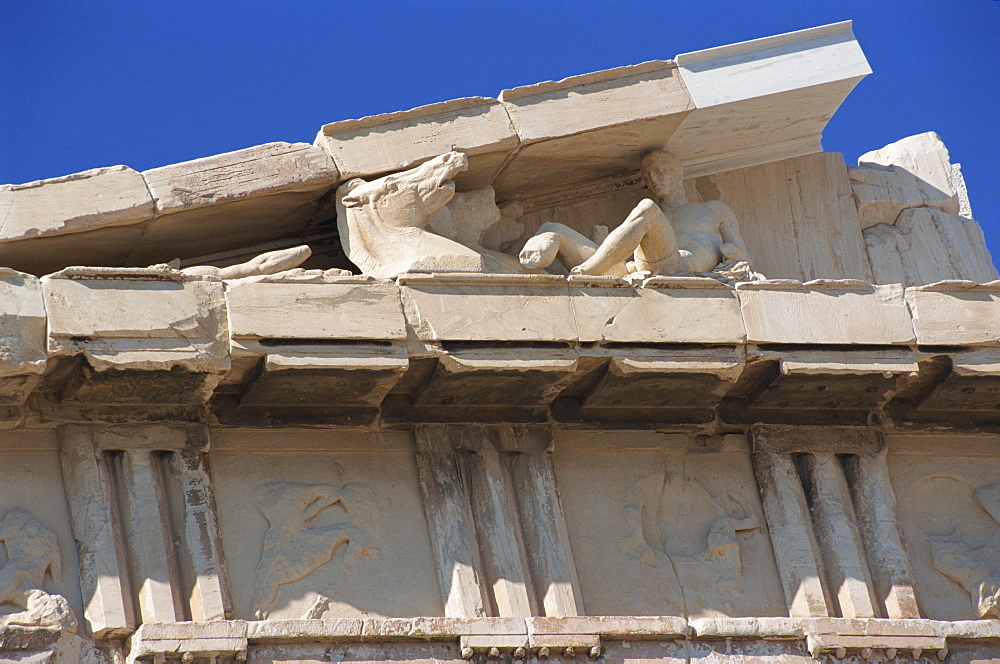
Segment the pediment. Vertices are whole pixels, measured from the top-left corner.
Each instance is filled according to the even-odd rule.
[[[456,180],[459,190],[493,185],[498,201],[521,200],[538,207],[621,187],[635,177],[640,157],[651,149],[667,149],[680,156],[691,178],[819,152],[822,129],[856,83],[871,71],[848,22],[678,55],[672,60],[649,62],[506,90],[496,98],[461,98],[405,111],[330,123],[320,129],[314,145],[278,142],[140,172],[121,165],[38,182],[0,187],[0,209],[6,208],[6,223],[0,231],[0,263],[40,275],[77,263],[84,254],[88,263],[109,266],[141,266],[181,258],[181,264],[238,262],[246,254],[305,241],[330,251],[321,267],[350,267],[337,253],[335,214],[330,193],[351,177],[371,177],[409,168],[451,149],[461,150],[469,157],[469,169]]]

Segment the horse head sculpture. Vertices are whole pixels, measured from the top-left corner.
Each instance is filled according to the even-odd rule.
[[[368,182],[360,178],[350,180],[337,189],[338,228],[346,254],[366,274],[378,277],[390,278],[404,272],[452,271],[484,272],[483,257],[476,251],[425,229],[433,213],[448,203],[455,194],[454,176],[468,168],[468,159],[463,153],[452,151],[434,158],[417,167]]]

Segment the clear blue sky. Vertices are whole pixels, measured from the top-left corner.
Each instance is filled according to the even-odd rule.
[[[865,152],[911,134],[937,130],[966,174],[975,218],[983,225],[994,258],[1000,259],[1000,0],[790,2],[689,0],[666,2],[349,2],[141,0],[72,1],[0,0],[0,182],[19,183],[119,163],[141,170],[277,140],[311,142],[321,124],[466,96],[496,96],[501,89],[654,59],[670,59],[675,54],[850,19],[875,73],[862,81],[830,123],[823,139],[826,150],[843,152],[849,163]]]

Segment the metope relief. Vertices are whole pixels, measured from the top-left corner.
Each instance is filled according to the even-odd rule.
[[[639,480],[624,511],[631,533],[622,546],[624,554],[648,567],[667,605],[672,598],[680,598],[686,615],[698,615],[708,607],[722,607],[724,613],[737,615],[748,593],[744,582],[741,543],[761,531],[758,519],[739,497],[729,494],[723,497],[714,496],[698,481],[662,471]]]
[[[77,621],[66,599],[60,595],[47,593],[44,589],[46,576],[58,581],[61,571],[61,556],[56,534],[44,526],[25,508],[15,507],[7,511],[0,522],[0,541],[5,551],[5,559],[0,567],[0,611],[13,610],[0,615],[0,625],[49,626],[58,626],[70,631],[76,632]]]
[[[976,487],[963,480],[949,476],[931,476],[914,485],[910,497],[911,509],[914,520],[929,546],[931,564],[936,571],[963,589],[968,594],[976,616],[1000,618],[1000,483]]]
[[[373,517],[373,502],[371,489],[361,484],[330,485],[274,482],[261,485],[254,492],[255,505],[268,524],[264,535],[261,556],[255,575],[253,607],[256,619],[265,619],[305,595],[308,607],[301,618],[319,618],[328,609],[336,594],[338,583],[361,558],[378,554],[378,550],[369,546],[370,533],[368,527]]]

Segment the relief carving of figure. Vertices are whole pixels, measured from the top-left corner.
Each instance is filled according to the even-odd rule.
[[[283,587],[307,577],[323,566],[338,560],[342,567],[362,557],[375,554],[376,550],[363,546],[371,503],[370,489],[362,485],[350,484],[340,486],[275,482],[262,485],[254,491],[258,509],[269,524],[264,536],[261,559],[256,571],[254,594],[254,614],[259,619],[265,619],[281,603]],[[321,587],[310,591],[315,598],[313,605],[305,617],[318,618],[330,603],[329,588]]]
[[[529,268],[546,267],[557,258],[575,274],[625,276],[633,271],[656,275],[717,273],[740,280],[760,278],[749,269],[748,256],[733,211],[722,201],[688,202],[683,185],[683,168],[679,159],[670,152],[656,150],[642,158],[641,169],[644,180],[657,199],[643,199],[620,225],[599,244],[562,224],[551,222],[543,224],[535,235],[529,239],[520,253],[520,263]]]
[[[740,540],[760,527],[754,516],[736,497],[728,496],[731,507],[727,508],[697,481],[670,474],[664,470],[639,481],[624,512],[632,532],[622,545],[627,555],[656,570],[665,593],[682,599],[686,613],[707,602],[699,601],[701,595],[732,597],[740,596],[742,571]]]
[[[928,538],[932,565],[940,573],[963,588],[968,594],[978,617],[1000,618],[1000,483],[974,488],[967,483],[954,477],[937,476],[923,480],[915,486],[911,495],[911,505],[917,525]]]
[[[56,535],[42,524],[23,508],[16,507],[9,510],[0,521],[0,541],[5,545],[7,560],[0,569],[0,606],[10,605],[23,610],[0,616],[0,625],[58,626],[75,633],[77,622],[65,598],[59,595],[47,593],[43,588],[46,575],[56,578],[61,574],[61,558]]]

